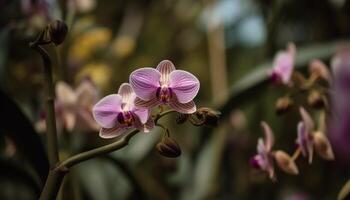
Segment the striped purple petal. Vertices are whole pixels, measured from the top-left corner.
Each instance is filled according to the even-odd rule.
[[[158,65],[156,69],[160,72],[161,75],[160,82],[161,85],[168,85],[169,81],[170,73],[175,70],[175,66],[174,65],[171,61],[167,60],[162,60]]]
[[[98,124],[105,128],[111,128],[115,126],[117,116],[122,110],[121,106],[122,104],[122,100],[121,96],[116,94],[112,94],[107,96],[102,99],[94,106],[92,110],[94,119],[96,120]]]
[[[195,101],[191,101],[187,103],[180,103],[177,99],[176,95],[173,95],[172,99],[169,102],[169,106],[173,109],[180,113],[188,114],[192,114],[192,113],[196,112],[196,106],[194,102]]]
[[[195,76],[188,72],[181,70],[176,70],[172,72],[171,71],[170,77],[169,86],[176,95],[179,102],[182,103],[187,103],[193,100],[194,98],[197,94],[199,90],[200,85],[199,81]]]
[[[159,71],[153,68],[143,68],[133,71],[130,76],[129,81],[136,95],[140,98],[146,101],[152,99],[155,95],[157,88],[160,87],[160,81],[161,75]]]

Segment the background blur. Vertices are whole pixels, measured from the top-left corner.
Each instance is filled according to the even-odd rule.
[[[40,56],[28,46],[47,23],[55,19],[65,20],[69,27],[69,33],[64,43],[58,47],[48,46],[48,50],[53,60],[55,81],[63,81],[70,85],[72,92],[85,80],[92,81],[98,99],[108,94],[115,93],[121,83],[128,81],[130,72],[140,67],[154,67],[163,59],[170,59],[176,67],[194,73],[201,81],[201,89],[195,101],[198,106],[210,106],[223,112],[219,127],[213,128],[198,128],[188,124],[176,125],[174,116],[161,119],[170,129],[172,137],[178,141],[183,153],[179,158],[171,159],[160,156],[154,148],[162,133],[157,129],[148,134],[138,134],[126,148],[110,155],[85,162],[73,168],[65,180],[58,199],[192,199],[275,199],[292,200],[335,199],[341,187],[349,177],[349,163],[339,160],[327,162],[316,156],[313,164],[309,166],[304,159],[297,160],[301,175],[293,176],[277,172],[277,182],[273,183],[266,177],[253,170],[249,164],[250,157],[256,153],[256,142],[263,134],[260,127],[260,120],[268,121],[275,133],[277,148],[292,154],[295,148],[296,126],[299,119],[298,108],[293,108],[287,115],[279,116],[275,115],[275,100],[285,93],[285,89],[266,84],[266,69],[270,67],[275,53],[291,41],[295,42],[298,51],[296,63],[302,72],[306,72],[306,66],[311,59],[318,58],[329,64],[329,60],[336,50],[335,44],[346,42],[350,35],[350,0],[202,0],[131,0],[127,1],[87,0],[0,0],[0,69],[1,105],[0,138],[1,142],[0,171],[0,199],[36,199],[48,172],[48,162],[45,156],[45,129],[41,123],[43,119],[42,65]],[[80,125],[68,130],[63,124],[59,135],[61,160],[68,156],[114,141],[99,139],[97,130],[88,129],[83,120]],[[299,103],[303,105],[302,97]]]

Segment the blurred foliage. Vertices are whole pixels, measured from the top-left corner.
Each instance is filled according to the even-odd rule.
[[[48,50],[54,62],[55,81],[63,80],[74,87],[87,77],[91,78],[104,94],[115,93],[120,84],[128,81],[129,73],[140,67],[152,67],[163,59],[172,60],[178,68],[187,70],[196,75],[201,82],[201,88],[196,101],[199,106],[214,105],[215,91],[211,91],[212,85],[211,75],[219,66],[210,66],[211,55],[208,46],[209,40],[208,31],[223,26],[226,69],[230,94],[226,102],[216,106],[223,113],[220,127],[197,129],[187,124],[176,127],[175,116],[163,121],[170,129],[172,135],[181,146],[183,153],[178,159],[163,158],[153,149],[161,136],[157,128],[149,134],[138,134],[126,148],[107,156],[89,161],[73,168],[65,180],[58,199],[290,199],[335,199],[339,190],[349,177],[349,163],[316,161],[310,166],[302,160],[297,161],[301,172],[299,176],[278,175],[278,183],[273,183],[251,170],[248,160],[255,153],[256,139],[262,135],[259,124],[261,120],[267,121],[276,133],[277,147],[292,153],[296,130],[296,125],[299,118],[297,109],[292,109],[288,115],[278,117],[275,113],[275,101],[285,90],[267,85],[266,69],[270,67],[273,55],[289,41],[294,41],[298,47],[307,47],[298,52],[297,64],[304,73],[309,59],[320,58],[328,64],[330,56],[335,52],[334,41],[348,40],[350,32],[350,0],[207,0],[203,1],[187,0],[98,1],[92,0],[2,0],[0,4],[0,67],[1,105],[0,131],[1,135],[0,184],[0,199],[36,199],[48,170],[44,153],[45,135],[36,133],[31,125],[39,120],[43,105],[41,62],[40,57],[28,48],[28,44],[50,20],[59,18],[66,21],[69,26],[69,33],[64,44],[56,48],[49,45]],[[60,135],[61,160],[73,154],[111,142],[99,138],[97,132],[63,131]],[[305,99],[300,95],[297,104],[305,104]]]

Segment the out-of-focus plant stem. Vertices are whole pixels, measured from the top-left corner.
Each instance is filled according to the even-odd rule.
[[[46,112],[47,116],[46,118],[47,136],[47,140],[48,156],[49,160],[50,168],[54,168],[59,161],[58,151],[57,144],[57,137],[56,120],[54,106],[54,100],[55,96],[54,89],[52,74],[52,65],[50,57],[46,50],[41,47],[38,42],[30,43],[30,47],[37,51],[41,55],[43,60],[44,72],[45,97],[46,107]]]

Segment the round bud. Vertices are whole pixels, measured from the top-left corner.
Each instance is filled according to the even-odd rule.
[[[324,134],[320,132],[316,132],[314,135],[314,142],[315,150],[323,159],[328,160],[334,160],[334,156],[330,143],[327,138]]]
[[[161,154],[163,156],[173,158],[177,157],[181,155],[181,151],[180,147],[177,143],[176,141],[169,137],[164,137],[166,138],[163,138],[161,142],[160,142],[156,145],[156,149],[160,155]]]
[[[289,174],[296,175],[299,173],[298,169],[293,159],[286,153],[283,151],[279,150],[275,152],[274,155],[275,160],[279,168],[283,171]]]
[[[54,20],[56,21],[51,22],[48,26],[49,33],[51,42],[52,42],[56,45],[60,45],[64,40],[68,32],[68,28],[65,22],[58,20]]]

